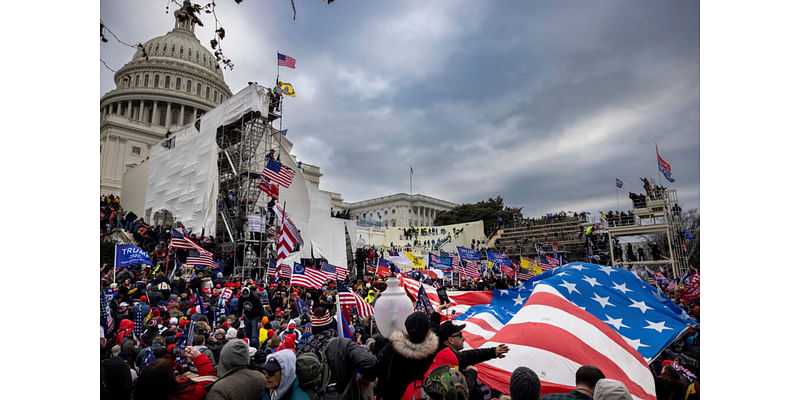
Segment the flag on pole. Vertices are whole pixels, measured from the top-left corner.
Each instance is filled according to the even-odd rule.
[[[285,214],[285,210],[277,204],[273,207],[275,212],[282,224],[278,244],[278,248],[276,260],[276,264],[280,265],[283,260],[292,252],[296,244],[298,243],[302,244],[302,240],[299,234],[299,230],[294,225],[289,217]]]
[[[295,262],[292,272],[290,286],[298,286],[313,289],[321,289],[326,280],[325,274],[313,268],[304,266],[304,265]]]
[[[190,251],[186,258],[186,263],[191,265],[200,266],[215,267],[216,265],[213,260],[213,253],[201,248],[196,250],[197,254],[192,254],[194,251]]]
[[[338,287],[339,297],[341,304],[346,307],[350,307],[355,306],[360,317],[363,318],[374,315],[374,308],[362,298],[353,292],[340,281],[337,286]]]
[[[294,69],[295,69],[295,65],[296,61],[295,59],[289,56],[282,54],[278,52],[277,54],[278,62],[278,66],[282,66],[287,67]]]
[[[660,153],[659,155],[657,144],[656,146],[657,154],[659,170],[661,171],[664,176],[669,182],[673,182],[675,181],[671,176],[671,168],[670,164],[669,164],[661,158]]]
[[[348,270],[344,267],[341,267],[326,263],[323,263],[321,267],[320,266],[320,271],[324,273],[327,279],[338,281],[343,281],[346,279]]]
[[[284,165],[277,161],[270,159],[268,159],[261,176],[266,179],[276,182],[282,186],[288,188],[291,184],[295,173]]]
[[[616,187],[618,188],[622,188],[623,186],[623,181],[621,179],[617,178],[616,179]]]
[[[125,245],[116,245],[115,268],[119,268],[143,264],[153,266],[153,264],[150,260],[149,255],[143,250],[137,246],[132,244]]]
[[[283,95],[291,97],[295,97],[295,92],[291,83],[278,81],[279,91],[279,93],[283,94]]]
[[[202,315],[206,315],[206,311],[202,297],[199,290],[195,293],[196,300],[198,304],[200,312]]]

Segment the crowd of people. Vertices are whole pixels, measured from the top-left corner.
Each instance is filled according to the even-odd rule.
[[[162,244],[168,239],[169,228],[148,226],[134,216],[129,227],[115,215],[122,212],[118,198],[108,197],[101,200],[101,221],[134,233],[136,243],[153,255],[154,267],[143,265],[117,269],[105,264],[101,269],[101,398],[106,399],[420,399],[538,399],[542,388],[535,372],[525,367],[515,368],[509,384],[509,393],[501,393],[480,382],[477,364],[509,353],[508,345],[464,350],[463,325],[453,324],[454,314],[445,303],[430,314],[415,312],[404,320],[406,331],[394,331],[386,337],[379,332],[374,317],[359,315],[357,307],[344,307],[344,313],[349,314],[351,337],[338,336],[335,297],[341,287],[329,280],[321,290],[290,286],[287,280],[234,278],[220,270],[204,269],[172,271],[164,259],[169,256]],[[651,364],[657,387],[658,399],[687,399],[699,392],[699,331],[691,330]],[[549,395],[542,398],[631,398],[622,383],[604,379],[600,370],[587,365],[578,370],[575,390],[569,394]],[[489,275],[477,280],[466,279],[458,283],[427,280],[454,290],[483,290],[506,289],[520,283],[506,277]],[[344,286],[373,306],[387,286],[382,278],[368,275],[344,282]],[[682,308],[699,317],[699,302],[681,302],[681,286],[668,292]],[[368,247],[364,259],[376,261],[382,252]],[[194,236],[203,246],[214,243]],[[108,233],[108,225],[101,225],[101,235]]]

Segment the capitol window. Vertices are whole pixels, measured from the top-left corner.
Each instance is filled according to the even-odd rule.
[[[182,78],[178,77],[176,79],[176,89],[179,90],[180,90],[182,86],[181,85],[181,79]]]
[[[192,51],[190,48],[188,51],[188,56],[191,57],[192,55]]]
[[[187,86],[186,91],[190,93],[191,93],[191,80],[189,80],[191,79],[187,80]]]
[[[182,46],[180,49],[180,54],[182,55],[184,52],[184,50]]]
[[[159,75],[155,75],[154,80],[154,87],[157,88],[158,88],[160,80],[160,76]]]
[[[144,87],[149,87],[149,74],[146,74],[144,80]]]
[[[135,87],[139,87],[139,80],[140,76],[138,75],[136,75],[135,80]]]
[[[171,52],[174,53],[175,51],[175,46],[173,45],[171,49]]]
[[[196,89],[196,93],[199,97],[201,94],[201,84],[199,83],[197,83]]]
[[[209,99],[210,89],[209,87],[206,87],[206,91],[205,96],[206,99]]]
[[[217,99],[217,92],[215,89],[214,94],[214,100],[216,103]]]
[[[131,149],[131,153],[135,155],[140,155],[141,151],[141,148],[139,147],[133,146]]]
[[[170,76],[166,76],[165,79],[165,88],[170,88]]]

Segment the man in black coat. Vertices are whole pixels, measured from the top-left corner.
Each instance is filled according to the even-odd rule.
[[[245,323],[245,334],[248,339],[251,346],[252,347],[258,348],[259,340],[259,329],[258,324],[264,315],[264,310],[259,297],[251,293],[251,288],[247,287],[244,287],[238,303],[238,312]]]

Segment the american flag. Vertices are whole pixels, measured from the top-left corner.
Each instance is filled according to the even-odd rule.
[[[463,269],[466,276],[473,278],[478,278],[480,277],[478,263],[474,262],[475,261],[466,260],[464,269]]]
[[[489,386],[503,392],[507,391],[511,373],[519,366],[527,366],[540,376],[542,394],[569,392],[575,385],[575,372],[582,365],[594,365],[601,369],[607,378],[622,381],[635,399],[655,399],[655,384],[647,363],[696,322],[688,318],[682,310],[629,271],[595,264],[572,263],[538,275],[516,288],[479,292],[453,292],[447,293],[455,306],[456,320],[466,324],[464,331],[465,349],[494,346],[505,342],[511,349],[504,359],[493,359],[478,365],[479,379]],[[420,283],[401,277],[401,285],[413,301]],[[428,291],[432,304],[437,305],[439,299],[435,293]]]
[[[532,273],[527,271],[527,270],[520,268],[517,274],[517,278],[520,280],[526,280],[531,278],[535,275]]]
[[[298,286],[313,289],[321,289],[326,280],[325,274],[317,270],[310,267],[306,267],[303,265],[298,263],[294,263],[294,267],[292,271],[290,286]]]
[[[457,252],[452,253],[444,252],[446,251],[441,251],[441,257],[448,257],[452,258],[452,261],[453,273],[458,273],[463,275],[464,273],[463,269],[461,266],[460,259]]]
[[[187,255],[186,264],[195,265],[199,265],[211,267],[217,266],[216,265],[213,260],[213,253],[201,248],[196,250],[198,254],[196,255]]]
[[[297,243],[299,238],[299,233],[294,229],[290,219],[285,215],[285,211],[276,204],[275,209],[276,213],[280,212],[280,217],[282,224],[280,235],[278,243],[278,248],[276,260],[276,264],[280,264],[292,251]]]
[[[281,263],[278,273],[279,278],[284,279],[291,279],[292,275],[292,268],[290,265]]]
[[[276,182],[281,185],[288,188],[291,184],[294,176],[294,172],[281,163],[271,159],[268,159],[261,176],[266,179]]]
[[[341,282],[338,286],[339,295],[339,299],[342,306],[347,307],[355,306],[360,317],[363,318],[374,315],[374,308],[362,298],[353,292]]]
[[[282,53],[277,53],[278,62],[278,66],[283,66],[288,67],[294,69],[296,60],[293,58],[289,56],[281,54]]]
[[[263,176],[261,176],[261,180],[257,187],[263,191],[272,198],[276,200],[279,198],[279,189],[278,185],[271,183]]]
[[[184,234],[172,228],[172,237],[169,244],[169,248],[174,248],[188,250],[204,250],[202,247],[195,243],[190,239],[186,238]]]
[[[346,267],[341,267],[326,263],[323,263],[320,269],[322,272],[326,274],[327,278],[332,280],[339,281],[344,281],[347,277],[348,272]]]

